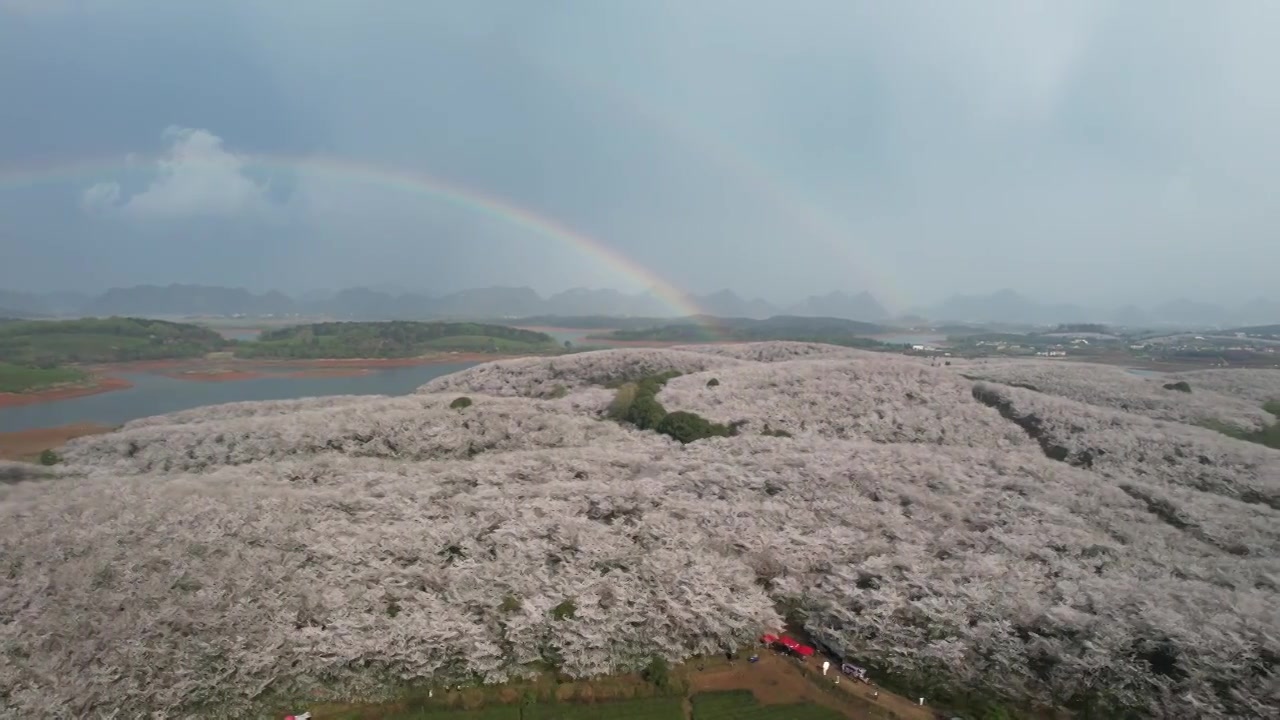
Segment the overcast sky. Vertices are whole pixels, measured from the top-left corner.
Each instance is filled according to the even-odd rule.
[[[638,288],[646,279],[532,224],[457,199],[480,196],[588,237],[679,288],[701,293],[724,287],[774,300],[831,290],[869,290],[894,308],[1007,287],[1047,300],[1118,302],[1187,297],[1224,302],[1280,296],[1275,277],[1280,264],[1280,2],[1197,2],[756,0],[457,2],[366,0],[0,0],[0,287],[89,290],[136,283],[190,282],[292,290],[385,284],[432,292],[495,284],[529,285],[545,293],[575,286]],[[393,178],[409,174],[455,189],[454,199]]]

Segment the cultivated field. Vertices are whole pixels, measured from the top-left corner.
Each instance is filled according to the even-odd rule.
[[[816,705],[805,704],[789,705],[761,705],[750,691],[729,691],[696,695],[692,699],[692,720],[842,720],[844,716],[836,711]]]
[[[659,656],[671,662],[751,647],[760,633],[793,622],[827,648],[922,696],[1089,710],[1095,717],[1262,718],[1280,714],[1280,451],[1204,427],[1231,428],[1252,438],[1274,426],[1274,376],[1188,374],[1189,391],[1083,364],[957,363],[955,367],[822,345],[762,343],[704,348],[616,350],[492,363],[434,381],[415,395],[234,404],[137,421],[113,433],[74,440],[62,451],[67,463],[27,483],[6,465],[0,506],[0,717],[249,716],[267,706],[318,697],[367,701],[393,700],[405,685],[501,684],[555,667],[567,679],[637,672]],[[607,418],[618,384],[668,370],[680,371],[655,396],[667,411],[694,413],[735,431],[687,444]],[[726,696],[702,699],[705,711],[780,718]]]

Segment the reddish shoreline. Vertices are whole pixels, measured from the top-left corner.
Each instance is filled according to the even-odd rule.
[[[254,379],[266,377],[265,373],[255,371],[227,369],[223,370],[214,369],[210,370],[193,370],[181,372],[174,371],[157,373],[173,379],[200,382],[225,382]]]
[[[130,388],[134,384],[124,378],[114,377],[116,373],[153,373],[176,379],[195,382],[228,382],[271,377],[310,378],[363,376],[378,369],[443,364],[480,363],[529,356],[521,354],[494,354],[467,352],[455,352],[403,358],[271,359],[219,358],[198,358],[136,361],[93,365],[85,367],[92,375],[92,384],[56,388],[26,393],[0,393],[0,408],[22,406],[75,398]]]
[[[93,377],[93,384],[80,386],[55,388],[27,393],[14,393],[8,392],[0,393],[0,408],[22,406],[87,396],[132,387],[132,383],[125,379],[113,377]]]
[[[110,432],[115,427],[96,423],[74,423],[50,428],[40,428],[11,432],[0,433],[0,459],[24,461],[35,461],[43,450],[59,448],[73,438]]]
[[[295,371],[283,374],[285,377],[296,378],[352,377],[356,377],[368,375],[375,371],[374,369],[365,367],[357,368],[332,367],[332,368],[319,367],[312,369]]]

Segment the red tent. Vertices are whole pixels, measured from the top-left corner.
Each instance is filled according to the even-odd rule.
[[[777,638],[777,643],[786,649],[803,657],[808,657],[815,654],[815,649],[801,643],[794,639],[784,635]]]

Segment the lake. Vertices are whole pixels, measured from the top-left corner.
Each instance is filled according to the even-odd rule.
[[[407,395],[431,379],[469,368],[479,363],[450,363],[373,369],[369,374],[359,376],[299,377],[276,376],[223,382],[182,380],[151,373],[118,373],[111,376],[125,378],[134,384],[132,388],[64,400],[0,409],[0,432],[10,432],[80,423],[120,424],[135,419],[208,405],[244,401],[277,400],[330,395]]]
[[[1164,377],[1167,373],[1159,371],[1150,370],[1139,368],[1125,368],[1126,372],[1140,377],[1155,378]]]
[[[925,345],[937,347],[943,346],[947,344],[947,336],[939,334],[919,334],[898,333],[891,334],[868,336],[883,343],[913,345]]]

